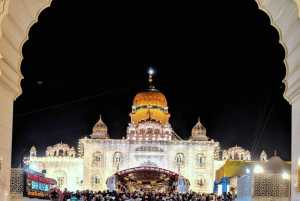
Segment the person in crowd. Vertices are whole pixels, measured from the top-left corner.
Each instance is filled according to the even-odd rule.
[[[57,189],[58,197],[58,201],[63,201],[64,198],[63,193],[60,189]]]
[[[68,201],[66,200],[70,198],[68,198],[69,191],[68,193],[67,188],[64,188],[64,191],[62,192],[63,196],[63,201]]]
[[[222,195],[223,197],[223,199],[224,201],[228,201],[227,193],[224,191]]]
[[[231,193],[229,192],[228,191],[227,198],[228,196],[228,201],[232,201],[233,198]]]
[[[58,201],[58,196],[57,189],[56,188],[52,188],[51,190],[50,188],[50,193],[51,201]]]

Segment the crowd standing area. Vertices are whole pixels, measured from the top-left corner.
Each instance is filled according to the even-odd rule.
[[[186,193],[170,192],[157,192],[153,190],[152,191],[146,190],[141,189],[140,191],[131,192],[119,193],[115,191],[110,192],[109,190],[99,191],[87,190],[81,191],[77,190],[76,192],[70,192],[65,188],[63,192],[58,188],[50,189],[50,196],[52,201],[69,201],[73,198],[76,197],[78,201],[230,201],[235,200],[230,192],[227,193],[225,192],[221,195],[202,193],[198,193],[190,191]]]

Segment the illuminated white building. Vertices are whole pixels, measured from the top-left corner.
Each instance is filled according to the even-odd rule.
[[[167,101],[164,95],[152,86],[152,76],[150,72],[149,80],[150,85],[146,90],[137,94],[133,101],[132,109],[130,114],[131,120],[127,128],[122,139],[110,139],[107,127],[100,116],[99,121],[93,126],[93,133],[87,137],[79,139],[78,152],[76,155],[74,148],[70,148],[67,144],[60,143],[46,149],[45,157],[37,157],[35,148],[33,147],[30,154],[30,164],[36,164],[38,171],[46,170],[46,177],[52,178],[56,179],[61,188],[66,187],[71,190],[84,189],[101,190],[109,188],[106,184],[107,179],[114,175],[118,176],[129,171],[134,171],[134,167],[152,167],[153,170],[169,172],[174,172],[174,184],[177,184],[179,190],[188,188],[182,184],[189,185],[190,189],[202,192],[213,192],[213,186],[215,175],[215,170],[222,166],[224,162],[219,161],[219,143],[209,139],[206,135],[206,130],[199,120],[191,130],[191,135],[189,140],[183,140],[173,131],[172,126],[168,123],[170,115],[168,111]],[[116,182],[115,188],[125,187],[133,190],[139,188],[147,188],[166,189],[166,185],[172,185],[169,180],[170,178],[165,174],[155,172],[149,173],[153,177],[147,178],[138,168],[139,171],[115,179],[119,180],[118,187]]]
[[[247,150],[242,149],[244,148],[238,147],[237,145],[234,147],[230,148],[227,150],[223,151],[222,156],[222,160],[232,159],[239,160],[247,160],[245,161],[251,160],[251,153]]]

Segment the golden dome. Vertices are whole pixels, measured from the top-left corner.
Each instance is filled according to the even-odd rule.
[[[192,136],[199,135],[206,135],[206,130],[202,124],[200,122],[200,118],[198,118],[198,120],[197,124],[193,127],[192,132]]]
[[[156,106],[162,108],[168,107],[166,97],[161,92],[154,88],[154,86],[150,85],[149,88],[144,91],[137,94],[136,95],[133,101],[133,106],[137,107],[136,108],[144,106]]]
[[[150,84],[148,88],[143,91],[136,94],[133,101],[132,110],[130,114],[131,120],[131,122],[134,122],[137,126],[137,123],[141,121],[149,118],[157,120],[164,124],[168,122],[170,115],[168,112],[168,109],[166,97],[152,85],[152,74],[153,72],[151,68],[149,71],[149,82]]]
[[[94,125],[93,129],[93,133],[100,133],[107,134],[108,129],[106,125],[104,124],[101,118],[101,114],[100,117],[100,118],[98,122]]]

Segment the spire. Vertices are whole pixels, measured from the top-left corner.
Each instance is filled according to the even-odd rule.
[[[150,84],[151,86],[152,84],[152,80],[153,82],[152,78],[153,70],[151,68],[151,66],[148,72],[149,74],[149,79],[148,80]]]
[[[200,122],[200,117],[198,117],[198,122]]]
[[[101,119],[102,118],[100,113],[100,118],[98,119]]]
[[[277,156],[277,153],[275,149],[274,155]]]

